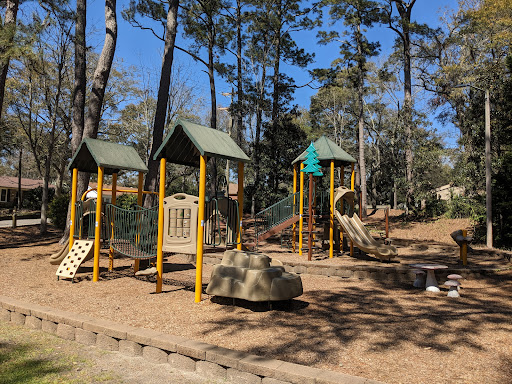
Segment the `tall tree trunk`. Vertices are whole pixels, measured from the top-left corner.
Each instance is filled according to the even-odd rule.
[[[241,23],[242,25],[241,14],[241,1],[237,0],[237,8],[236,12],[237,16],[237,71],[237,101],[238,105],[236,113],[236,141],[239,146],[241,146],[243,141],[243,123],[242,110],[244,102],[243,86],[242,69],[243,62],[242,61],[242,30]]]
[[[358,100],[358,134],[359,156],[359,172],[361,196],[362,216],[366,218],[367,194],[366,172],[365,155],[365,146],[364,123],[364,65],[365,65],[364,61],[361,37],[360,24],[357,25],[356,40],[358,55],[358,82],[357,86]]]
[[[276,131],[278,128],[280,117],[279,105],[280,91],[280,65],[281,43],[281,39],[282,25],[281,21],[282,13],[282,1],[279,0],[277,4],[277,19],[279,24],[275,32],[274,41],[274,53],[275,51],[273,74],[273,92],[272,101],[271,122],[270,129],[272,129],[272,133],[270,135],[270,145],[271,149],[277,148],[276,140],[277,136]],[[277,172],[272,172],[272,180],[271,186],[273,191],[277,194],[278,187],[277,176]],[[277,162],[278,156],[272,156],[275,165],[275,169],[278,169]]]
[[[114,57],[116,45],[117,33],[116,0],[105,0],[105,19],[106,31],[104,45],[94,73],[92,88],[88,104],[88,111],[83,133],[83,137],[92,138],[96,138],[97,136],[104,98],[106,88]]]
[[[76,0],[76,8],[75,37],[74,41],[75,45],[74,74],[74,86],[72,100],[72,130],[71,145],[72,155],[74,155],[82,140],[84,131],[85,115],[86,81],[86,6],[87,0]],[[77,195],[80,196],[85,192],[88,186],[90,174],[85,172],[79,172],[77,183]],[[63,236],[59,242],[62,244],[69,238],[69,226],[71,215],[71,209],[74,209],[69,202],[66,225]]]
[[[6,9],[5,13],[4,22],[2,27],[3,39],[6,45],[0,46],[0,118],[1,120],[3,107],[5,88],[10,59],[9,51],[13,45],[16,26],[17,15],[19,4],[19,0],[7,0],[5,4]]]
[[[253,165],[255,174],[254,179],[254,184],[253,193],[251,197],[251,217],[255,218],[255,203],[259,188],[260,180],[260,143],[261,131],[265,93],[266,67],[265,58],[263,61],[259,93],[256,109],[256,120],[253,155]],[[264,52],[267,52],[269,42],[265,34]]]
[[[398,209],[398,200],[397,187],[396,178],[393,179],[393,184],[392,199],[393,209]]]
[[[278,118],[279,112],[279,82],[280,64],[281,42],[281,33],[282,25],[281,21],[282,13],[282,2],[283,1],[279,0],[276,5],[277,13],[276,19],[277,18],[279,24],[275,32],[274,43],[275,56],[274,59],[273,89],[272,112],[271,116],[272,124],[275,124]]]
[[[18,163],[18,181],[17,202],[17,209],[19,210],[21,209],[22,201],[22,191],[21,187],[22,185],[21,181],[22,177],[22,165],[23,151],[23,147],[20,147]]]
[[[58,78],[57,83],[56,93],[54,101],[53,114],[51,110],[51,103],[50,98],[54,95],[49,95],[49,90],[46,91],[46,100],[51,117],[51,129],[49,139],[49,146],[45,161],[45,169],[43,177],[42,205],[41,208],[41,220],[40,233],[43,234],[47,232],[47,215],[49,199],[49,183],[52,159],[52,155],[54,150],[55,140],[55,133],[57,126],[58,113],[60,106],[61,89],[64,76],[64,64],[67,54],[67,47],[65,41],[60,48],[57,74]]]
[[[413,170],[412,136],[413,120],[412,112],[413,110],[412,89],[411,68],[411,47],[410,43],[411,33],[410,29],[411,19],[411,12],[416,0],[411,0],[408,4],[403,0],[394,0],[401,19],[401,26],[402,30],[400,35],[402,43],[404,66],[404,106],[403,111],[406,147],[405,150],[406,174],[407,187],[406,194],[406,199],[407,207],[410,208],[412,204],[412,195],[414,191],[413,182]]]
[[[75,54],[74,83],[72,109],[72,133],[71,144],[72,154],[75,153],[82,139],[84,129],[85,113],[86,77],[86,0],[77,0],[76,5],[75,42]]]
[[[156,191],[158,186],[157,177],[159,170],[159,161],[152,159],[163,140],[163,135],[165,127],[166,114],[169,97],[169,91],[171,79],[171,72],[173,60],[173,55],[178,23],[177,19],[179,0],[170,0],[167,17],[165,38],[160,81],[158,90],[157,103],[153,127],[153,135],[150,154],[148,162],[148,172],[145,182],[145,190],[152,191]],[[149,207],[153,205],[153,198],[145,198],[144,207]]]
[[[211,100],[211,108],[210,125],[212,129],[217,129],[217,116],[216,93],[215,81],[214,72],[214,52],[213,52],[215,44],[215,33],[213,20],[210,19],[209,22],[210,27],[208,43],[208,70],[210,90]],[[216,196],[215,195],[218,189],[217,170],[217,163],[216,158],[212,158],[210,164],[211,162],[211,176],[212,180],[211,189],[212,196]]]

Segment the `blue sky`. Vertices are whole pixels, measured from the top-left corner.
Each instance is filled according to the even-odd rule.
[[[122,59],[125,64],[132,65],[139,69],[142,67],[151,68],[159,72],[163,44],[160,40],[154,37],[150,31],[144,31],[133,27],[123,20],[120,13],[122,9],[128,5],[128,0],[117,1],[119,26],[116,53],[116,59]],[[299,45],[307,51],[315,53],[315,61],[308,69],[329,67],[332,61],[338,57],[339,47],[335,44],[326,46],[318,45],[316,41],[316,31],[298,33],[294,36]],[[433,26],[438,24],[440,15],[449,8],[453,9],[457,7],[457,0],[417,0],[412,13],[413,20]],[[88,3],[88,21],[89,39],[88,43],[100,51],[103,42],[104,20],[104,2],[100,0],[94,0]],[[189,69],[195,81],[198,90],[206,100],[209,100],[208,76],[203,71],[203,64],[197,64],[184,53],[175,51],[175,63],[179,63]],[[394,40],[394,33],[387,28],[380,26],[369,31],[368,38],[372,41],[378,40],[381,44],[381,56],[375,60],[381,61],[391,53]],[[295,91],[295,103],[306,108],[310,105],[310,98],[316,91],[304,86]],[[290,76],[294,77],[297,85],[304,84],[310,80],[308,71],[287,66],[283,66],[283,70]],[[431,118],[433,124],[437,129],[447,135],[445,141],[449,146],[453,146],[456,140],[457,130],[451,126],[442,127]],[[229,99],[220,95],[220,93],[229,91],[230,87],[220,79],[217,81],[218,103],[221,107],[229,105]],[[176,44],[184,44],[179,26],[179,33]],[[329,27],[324,25],[324,29]]]

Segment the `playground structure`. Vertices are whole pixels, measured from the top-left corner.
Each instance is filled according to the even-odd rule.
[[[292,195],[269,207],[256,215],[256,238],[257,242],[263,240],[288,227],[292,226],[292,250],[296,251],[295,239],[298,235],[298,251],[301,256],[304,250],[304,235],[306,231],[313,230],[304,227],[304,220],[310,213],[304,208],[309,206],[309,190],[304,189],[304,172],[300,172],[304,167],[307,152],[305,151],[292,162],[293,168],[293,191]],[[350,166],[351,172],[350,181],[351,189],[354,189],[354,165],[356,160],[326,136],[322,136],[313,143],[318,155],[319,165],[329,169],[330,185],[329,191],[319,192],[315,189],[311,191],[315,212],[311,212],[314,226],[318,226],[327,218],[329,246],[329,258],[334,257],[335,230],[334,211],[335,168],[339,168],[342,185],[345,179],[345,168]]]
[[[139,268],[139,260],[156,257],[156,293],[162,291],[163,252],[196,253],[196,263],[195,302],[201,301],[202,281],[202,260],[204,244],[215,246],[236,246],[237,250],[242,250],[243,182],[244,163],[250,160],[230,137],[225,133],[185,121],[178,120],[154,155],[154,159],[160,161],[159,192],[142,191],[143,174],[148,169],[132,147],[91,139],[83,140],[68,167],[73,170],[72,204],[77,208],[72,211],[69,247],[70,252],[75,238],[81,239],[85,230],[87,238],[94,238],[93,281],[98,281],[100,244],[102,239],[109,242],[109,270],[113,270],[114,250],[135,260],[135,273]],[[297,228],[299,232],[299,254],[303,251],[303,233],[314,236],[316,226],[324,225],[329,230],[329,256],[333,258],[335,225],[334,175],[336,166],[340,167],[341,180],[343,185],[345,165],[351,165],[351,189],[354,189],[354,159],[330,140],[323,136],[314,143],[318,151],[318,161],[321,166],[330,166],[330,194],[319,193],[311,186],[305,199],[303,171],[300,175],[300,192],[297,191],[297,171],[304,168],[305,152],[293,162],[294,172],[293,195],[259,213],[256,220],[258,224],[270,219],[262,232],[256,231],[256,241],[267,238],[281,229],[292,225],[294,251]],[[206,164],[209,157],[221,158],[238,162],[238,201],[216,195],[206,199]],[[165,197],[165,169],[167,162],[199,167],[199,197],[181,194]],[[137,198],[138,208],[126,210],[115,205],[117,192],[134,192],[117,189],[117,173],[121,170],[136,171],[139,175]],[[78,170],[98,174],[97,201],[83,202],[88,190],[77,203],[76,188]],[[349,226],[339,220],[342,228],[348,234],[351,241],[351,256],[356,243],[362,250],[365,245],[349,232],[354,230],[369,241],[369,235],[362,224]],[[103,179],[105,174],[112,175],[112,203],[103,207],[103,193],[108,190],[103,187]],[[142,195],[149,193],[158,194],[158,205],[148,209],[142,208]],[[326,195],[329,199],[329,214],[325,215]],[[305,228],[303,222],[304,217],[309,217],[309,226]],[[319,214],[316,209],[318,200],[323,211]],[[328,216],[328,223],[319,222]],[[304,205],[311,207],[306,213]],[[340,231],[340,244],[343,235]]]
[[[77,202],[77,180],[78,170],[98,174],[98,180],[94,219],[94,247],[93,282],[99,281],[99,267],[100,243],[102,238],[108,239],[110,245],[109,260],[109,271],[113,268],[113,250],[135,259],[134,270],[138,271],[138,259],[156,257],[156,293],[162,292],[163,252],[196,253],[196,269],[195,302],[201,301],[202,283],[202,268],[203,246],[205,226],[209,229],[207,241],[216,245],[221,229],[220,216],[226,218],[224,245],[236,245],[238,249],[242,249],[242,209],[237,207],[243,207],[243,181],[244,163],[250,160],[247,156],[226,133],[185,121],[178,120],[165,138],[154,156],[154,160],[160,160],[160,175],[158,197],[158,206],[148,209],[141,208],[143,194],[155,192],[142,191],[143,173],[147,172],[147,168],[134,149],[128,146],[87,138],[83,140],[71,161],[69,167],[73,173],[71,204],[78,209],[71,209],[69,248],[68,256],[72,251],[76,231],[80,239],[84,228],[84,217],[81,202]],[[206,164],[209,157],[221,158],[238,162],[238,199],[236,203],[229,199],[225,201],[216,197],[209,201],[209,205],[215,208],[205,210],[206,200]],[[200,167],[199,197],[179,194],[165,198],[165,174],[167,162]],[[137,209],[127,210],[115,206],[117,187],[117,175],[120,170],[136,171],[139,175]],[[112,175],[112,202],[103,209],[104,175]]]
[[[304,251],[308,250],[308,260],[311,259],[310,247],[304,247],[305,234],[317,241],[327,240],[329,244],[329,258],[333,258],[336,242],[342,246],[344,233],[350,241],[350,255],[354,256],[354,244],[362,251],[373,254],[380,259],[387,259],[396,256],[396,248],[387,246],[383,248],[368,232],[359,218],[352,214],[354,210],[354,198],[353,194],[355,181],[354,166],[356,160],[324,135],[313,143],[320,166],[329,169],[330,183],[329,191],[318,191],[314,176],[312,186],[304,189],[304,172],[300,172],[299,182],[297,184],[297,172],[304,170],[307,151],[305,151],[292,162],[294,168],[293,177],[293,194],[267,208],[256,215],[256,245],[260,241],[291,227],[291,245],[294,253],[296,249],[296,241],[298,237],[298,251],[301,256]],[[335,199],[336,194],[334,186],[335,170],[339,166],[341,185],[347,191],[352,191],[352,197],[349,201],[345,200],[351,212],[347,220],[336,209],[336,204],[340,201]],[[344,187],[345,179],[345,169],[350,165],[350,189]],[[303,223],[307,218],[307,226]]]

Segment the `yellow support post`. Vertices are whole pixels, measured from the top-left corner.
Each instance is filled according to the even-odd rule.
[[[243,225],[242,227],[243,219],[243,215],[244,193],[244,185],[243,187],[244,179],[244,163],[239,161],[238,166],[238,198],[239,214],[240,218],[238,235],[237,240],[237,249],[242,251],[242,233]]]
[[[117,173],[113,173],[115,174],[112,174],[112,197],[111,204],[114,205],[116,204],[116,199],[117,179]],[[112,247],[110,247],[109,250],[109,271],[111,272],[113,271],[114,257],[114,251]],[[113,229],[114,224],[113,221],[111,225]]]
[[[76,216],[76,212],[75,207],[77,199],[77,183],[78,169],[73,167],[72,176],[72,182],[71,205],[70,219],[69,244],[69,250],[70,252],[73,245],[74,239],[74,233]]]
[[[96,207],[95,228],[94,258],[93,273],[93,282],[97,282],[99,279],[99,259],[100,253],[101,231],[101,223],[102,201],[103,187],[104,167],[98,167],[97,197]]]
[[[340,186],[344,186],[345,173],[344,172],[344,166],[341,166],[340,169]],[[339,232],[340,234],[340,252],[343,252],[343,231],[341,227]],[[344,206],[343,208],[343,199],[341,202],[341,214],[343,215],[344,211],[343,213]]]
[[[196,256],[196,272],[195,295],[195,302],[197,303],[201,301],[202,287],[202,274],[203,252],[204,223],[205,198],[206,180],[206,156],[200,156],[200,171],[198,213],[197,247]]]
[[[304,208],[303,204],[304,196],[304,191],[303,187],[304,183],[304,173],[300,171],[300,179],[299,210],[300,217],[299,224],[299,255],[302,255],[303,241],[303,218]],[[301,171],[304,167],[304,165],[301,161],[300,168]]]
[[[334,203],[334,160],[331,160],[330,169],[330,220],[329,225],[330,223],[329,234],[329,257],[333,259],[334,253],[334,208],[335,210]]]
[[[157,278],[156,293],[162,293],[163,262],[163,246],[164,224],[164,207],[166,172],[166,158],[161,158],[160,163],[160,170],[159,193],[158,220],[157,255]]]
[[[355,178],[354,163],[351,163],[351,190],[354,191],[355,189]]]
[[[461,256],[462,262],[463,260],[463,265],[466,266],[467,264],[467,242],[465,239],[467,236],[467,230],[462,230],[462,235],[464,238],[464,239],[460,248]]]
[[[354,163],[351,163],[351,190],[354,191],[355,189],[355,180]],[[350,243],[350,256],[353,257],[354,253],[354,245],[352,240]],[[352,203],[352,214],[354,214],[354,203]]]
[[[143,189],[143,173],[139,171],[138,178],[138,183],[137,200],[137,204],[142,207]],[[135,273],[140,270],[139,269],[140,263],[140,259],[135,259],[134,264],[134,273]]]
[[[293,196],[294,194],[293,201],[293,213],[295,214],[296,205],[297,203],[295,193],[296,195],[297,189],[297,166],[298,165],[294,164],[293,169]],[[295,252],[296,250],[296,234],[297,226],[295,222],[292,226],[292,251]]]

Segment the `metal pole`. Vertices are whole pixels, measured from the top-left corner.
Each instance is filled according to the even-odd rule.
[[[486,184],[486,229],[487,227],[486,243],[488,248],[493,248],[493,239],[492,216],[492,200],[491,177],[491,138],[490,115],[490,96],[489,91],[487,88],[485,91],[485,162]]]
[[[101,231],[102,219],[101,215],[102,211],[102,204],[104,169],[103,167],[98,167],[97,195],[96,209],[95,224],[95,235],[94,252],[93,275],[93,282],[97,282],[99,279],[99,261],[100,253]]]
[[[297,200],[296,196],[297,188],[297,164],[294,164],[293,169],[293,214],[294,216],[296,212]],[[295,254],[296,248],[296,239],[297,225],[295,222],[292,226],[292,250]]]
[[[304,173],[300,171],[299,184],[300,182],[299,188],[300,186],[299,201],[299,213],[300,217],[299,222],[299,255],[303,256],[302,255],[303,241],[303,224],[304,202]],[[300,169],[301,171],[304,167],[304,163],[302,161],[300,164]]]
[[[244,163],[239,161],[238,166],[238,192],[239,218],[239,227],[237,243],[237,249],[241,251],[243,247],[242,243],[243,217],[243,208],[244,200],[243,202],[244,194]]]
[[[312,261],[312,250],[313,234],[312,230],[313,224],[313,176],[311,172],[309,175],[309,187],[308,196],[309,204],[308,211],[309,209],[308,216],[308,261]]]
[[[142,207],[143,201],[143,190],[144,176],[142,172],[139,172],[138,177],[138,183],[137,202],[138,206]],[[134,262],[134,273],[138,272],[140,267],[140,259],[135,259]]]
[[[116,200],[117,178],[117,173],[113,173],[112,176],[112,189],[111,194],[112,192],[111,204],[114,205],[116,204]],[[114,249],[111,247],[109,247],[109,269],[108,267],[109,272],[113,272],[114,260]],[[113,237],[113,232],[115,224],[113,220],[110,224],[110,225],[112,229],[111,237]]]
[[[334,252],[334,160],[331,160],[330,169],[330,204],[329,227],[329,258],[333,258]]]
[[[199,192],[198,223],[196,257],[196,271],[195,294],[195,302],[198,303],[201,301],[202,287],[202,277],[203,255],[204,224],[205,200],[206,178],[206,167],[207,159],[205,155],[201,155],[200,158],[200,173]]]
[[[71,205],[71,216],[70,220],[69,243],[69,251],[71,251],[73,245],[74,239],[74,234],[76,215],[76,207],[75,207],[77,199],[77,187],[78,169],[73,167],[72,176],[72,182]]]
[[[161,293],[163,285],[163,248],[164,226],[164,202],[165,194],[166,172],[166,166],[167,158],[160,158],[160,171],[159,192],[158,219],[157,252],[157,264],[156,262],[157,272],[156,293]]]

